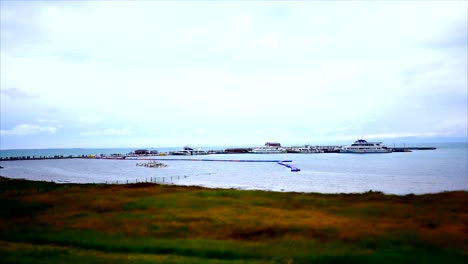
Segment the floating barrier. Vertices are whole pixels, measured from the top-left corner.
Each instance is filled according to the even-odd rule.
[[[283,163],[288,161],[281,161],[277,163],[277,164],[287,167],[291,169],[291,172],[299,172],[300,170],[300,169],[290,164]]]
[[[128,158],[125,160],[149,160],[168,161],[197,161],[216,162],[270,162],[274,163],[285,162],[292,162],[292,160],[236,160],[216,159],[180,159],[174,158],[176,159],[168,158]]]
[[[171,158],[128,158],[124,160],[134,160],[139,161],[137,160],[164,161],[189,161],[210,162],[265,162],[276,163],[283,166],[287,167],[291,169],[291,172],[296,172],[300,171],[300,169],[290,164],[286,164],[292,162],[292,160],[237,160],[215,159],[191,159]],[[114,158],[110,158],[108,159],[112,159]]]

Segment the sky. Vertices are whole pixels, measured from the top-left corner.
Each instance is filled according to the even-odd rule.
[[[0,149],[47,148],[129,147],[236,146],[259,146],[269,141],[290,145],[350,142],[360,138],[379,140],[388,143],[414,139],[429,143],[438,139],[467,141],[468,135],[468,1],[139,1],[9,1],[1,0],[0,101],[1,118]]]

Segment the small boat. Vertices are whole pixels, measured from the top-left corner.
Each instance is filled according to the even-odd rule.
[[[170,155],[191,155],[191,152],[187,150],[180,150],[178,151],[170,152]]]
[[[286,151],[286,153],[301,153],[298,148],[287,148]]]
[[[199,150],[194,150],[192,151],[192,155],[205,155],[209,154],[209,153],[201,148],[197,149]]]
[[[388,148],[380,142],[367,142],[367,141],[363,139],[358,139],[360,140],[355,141],[352,145],[343,147],[344,148],[340,149],[340,153],[391,153],[392,149]]]
[[[171,155],[192,155],[194,151],[194,149],[190,147],[187,145],[186,147],[185,145],[183,149],[178,151],[170,152]]]
[[[323,153],[323,151],[321,149],[308,146],[304,146],[306,147],[294,147],[286,149],[287,153],[304,153],[302,154],[309,153]]]
[[[285,153],[286,151],[284,149],[280,148],[262,147],[258,148],[255,148],[250,151],[249,152],[249,153],[260,154],[274,154]]]
[[[298,148],[299,153],[323,153],[323,151],[317,148],[315,148],[307,146],[308,147],[304,147]]]

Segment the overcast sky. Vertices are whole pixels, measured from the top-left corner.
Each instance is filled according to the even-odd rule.
[[[63,1],[5,1],[1,0],[1,148],[110,147],[150,147],[263,145],[267,140],[289,144],[318,144],[328,142],[352,141],[361,137],[392,143],[399,138],[415,137],[427,142],[437,138],[466,138],[468,132],[467,59],[468,1],[362,1],[254,1],[161,2],[145,1]]]

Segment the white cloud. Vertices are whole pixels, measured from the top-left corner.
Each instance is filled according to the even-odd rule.
[[[131,130],[129,129],[117,129],[109,128],[111,129],[106,129],[104,132],[104,134],[109,135],[127,135],[131,133]]]
[[[61,123],[60,122],[59,120],[50,119],[40,118],[36,120],[38,121],[36,122],[41,123],[57,124]]]
[[[97,123],[101,121],[101,120],[98,116],[94,115],[83,115],[85,116],[80,116],[79,118],[79,122],[82,123]]]
[[[0,130],[0,131],[2,135],[28,135],[40,133],[44,132],[46,133],[55,134],[57,129],[56,127],[48,126],[42,126],[34,124],[21,124],[16,126],[12,129],[10,130]]]
[[[80,132],[81,137],[82,136],[101,136],[105,135],[112,136],[121,136],[128,135],[132,134],[132,130],[127,128],[123,129],[107,128],[109,129],[99,130],[94,131]]]
[[[35,98],[38,96],[36,95],[32,95],[25,92],[19,89],[15,88],[8,88],[4,89],[0,89],[0,94],[4,95],[2,96],[7,96],[11,98],[12,99],[24,99]]]
[[[280,139],[335,137],[358,133],[365,122],[364,134],[400,135],[406,131],[422,135],[439,124],[445,124],[435,132],[454,131],[463,135],[467,128],[458,122],[443,122],[455,115],[459,121],[467,116],[467,102],[456,98],[466,98],[467,42],[452,44],[468,33],[457,30],[465,28],[468,4],[464,2],[306,2],[182,2],[119,2],[93,1],[83,3],[55,3],[16,4],[27,17],[15,16],[16,8],[2,2],[1,87],[15,87],[5,93],[2,89],[1,108],[8,116],[2,119],[2,128],[12,124],[29,123],[43,116],[61,123],[71,136],[84,135],[90,141],[103,135],[137,137],[153,135],[165,142],[189,141],[190,135],[185,131],[199,131],[197,141],[222,144],[227,139],[234,142],[255,141],[261,139],[260,130]],[[28,107],[15,103],[11,96],[38,95]],[[44,115],[50,108],[57,109],[54,114]]]

